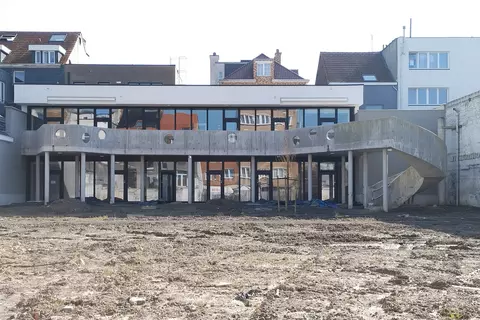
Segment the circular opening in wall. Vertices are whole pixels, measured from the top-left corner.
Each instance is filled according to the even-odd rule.
[[[310,136],[316,136],[317,134],[317,130],[315,129],[311,129],[309,133]]]
[[[328,131],[326,135],[327,140],[333,140],[335,135],[334,130],[332,129]]]
[[[237,140],[237,135],[234,133],[229,133],[228,136],[228,142],[231,143],[235,143]]]
[[[300,141],[300,138],[298,136],[294,136],[292,140],[293,140],[294,145],[299,145]]]
[[[88,133],[84,133],[82,136],[82,140],[84,143],[88,143],[90,140],[90,134]]]
[[[164,140],[166,144],[172,144],[174,140],[174,138],[172,134],[167,134],[166,136],[165,134]]]
[[[104,140],[106,137],[106,132],[104,130],[100,130],[98,133],[98,137],[100,140]]]
[[[64,138],[66,137],[66,133],[65,130],[61,129],[60,129],[55,132],[55,136],[58,138]]]

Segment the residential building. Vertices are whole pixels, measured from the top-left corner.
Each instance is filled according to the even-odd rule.
[[[359,109],[373,110],[386,109],[397,109],[397,83],[389,69],[381,53],[379,52],[321,52],[320,54],[316,80],[316,85],[364,85],[364,103]]]
[[[477,75],[480,71],[480,61],[476,58],[476,54],[480,49],[480,38],[476,37],[398,37],[382,50],[382,54],[387,64],[398,84],[398,103],[399,109],[415,110],[436,108],[450,101],[460,98],[478,90]]]
[[[219,62],[219,56],[215,53],[210,56],[210,80],[211,84],[229,85],[303,85],[307,84],[309,80],[304,79],[300,77],[296,69],[289,70],[281,64],[281,57],[282,53],[277,49],[274,58],[270,58],[264,54],[261,54],[255,58],[250,60],[243,60],[238,63],[226,62],[228,63]]]

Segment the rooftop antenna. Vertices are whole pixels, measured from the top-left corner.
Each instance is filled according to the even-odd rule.
[[[405,38],[406,26],[401,27],[403,28],[403,38]]]
[[[372,33],[371,35],[371,52],[375,51],[374,50],[374,37]]]
[[[188,58],[185,56],[181,56],[174,58],[170,57],[170,63],[171,65],[173,60],[177,60],[178,62],[176,65],[176,71],[175,69],[176,77],[176,84],[182,84],[186,77],[186,69],[182,68],[181,63],[182,60],[186,60]]]
[[[412,35],[412,18],[410,18],[410,25],[409,36],[411,39]]]

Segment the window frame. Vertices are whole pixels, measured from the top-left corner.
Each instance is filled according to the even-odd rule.
[[[450,52],[446,51],[410,51],[408,57],[408,64],[409,70],[450,70]],[[420,66],[420,55],[425,54],[427,59],[425,68]],[[447,60],[446,58],[447,66],[445,67],[441,67],[440,58],[442,54],[446,54]],[[412,56],[415,56],[415,62],[413,67],[411,61]],[[433,61],[435,55],[436,66],[431,66],[432,61]]]
[[[257,64],[256,76],[259,77],[269,77],[272,75],[271,68],[272,63],[269,61],[259,61],[255,64]],[[268,68],[266,67],[267,65],[268,67]],[[267,71],[268,69],[268,73]]]
[[[52,34],[49,39],[49,42],[64,42],[66,40],[67,34]]]
[[[227,180],[233,180],[234,178],[234,168],[227,168],[225,169],[224,170],[224,179]]]
[[[35,51],[35,64],[42,64],[42,55],[43,55],[42,51]]]
[[[25,82],[25,70],[15,70],[13,73],[13,83],[16,84],[24,84]],[[23,80],[21,82],[17,82],[16,80],[17,76],[15,75],[18,73],[23,74]]]
[[[251,168],[248,166],[241,166],[240,173],[240,177],[244,179],[249,179],[251,178],[250,174],[251,172]]]
[[[56,64],[57,60],[56,62],[56,52],[54,51],[48,51],[48,59],[47,64]],[[52,63],[52,59],[53,57],[53,61]]]
[[[448,96],[449,92],[448,88],[444,87],[416,87],[412,88],[408,88],[408,106],[439,106],[447,103],[448,101]],[[420,105],[419,100],[419,91],[421,90],[425,90],[425,95],[426,102],[425,104],[421,103]],[[434,104],[430,103],[431,93],[432,90],[436,90],[436,103]],[[415,90],[415,102],[413,105],[410,101],[410,96],[411,90]],[[440,98],[442,89],[443,90],[445,90],[446,95],[446,99],[443,103]]]

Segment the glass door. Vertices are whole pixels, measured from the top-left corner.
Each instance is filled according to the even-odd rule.
[[[335,202],[335,173],[331,172],[327,173],[322,173],[320,176],[321,182],[320,180],[321,189],[320,187],[321,193],[321,200],[327,201],[325,200],[327,200]]]
[[[166,202],[174,202],[175,200],[175,178],[174,180],[175,175],[174,172],[161,172],[161,177],[160,196],[160,200]]]
[[[272,186],[271,171],[257,171],[256,181],[257,183],[256,198],[257,202],[259,200],[264,200],[268,201],[272,199]]]
[[[215,171],[208,171],[207,176],[207,200],[222,199],[224,198],[223,189],[223,171],[213,170]]]

